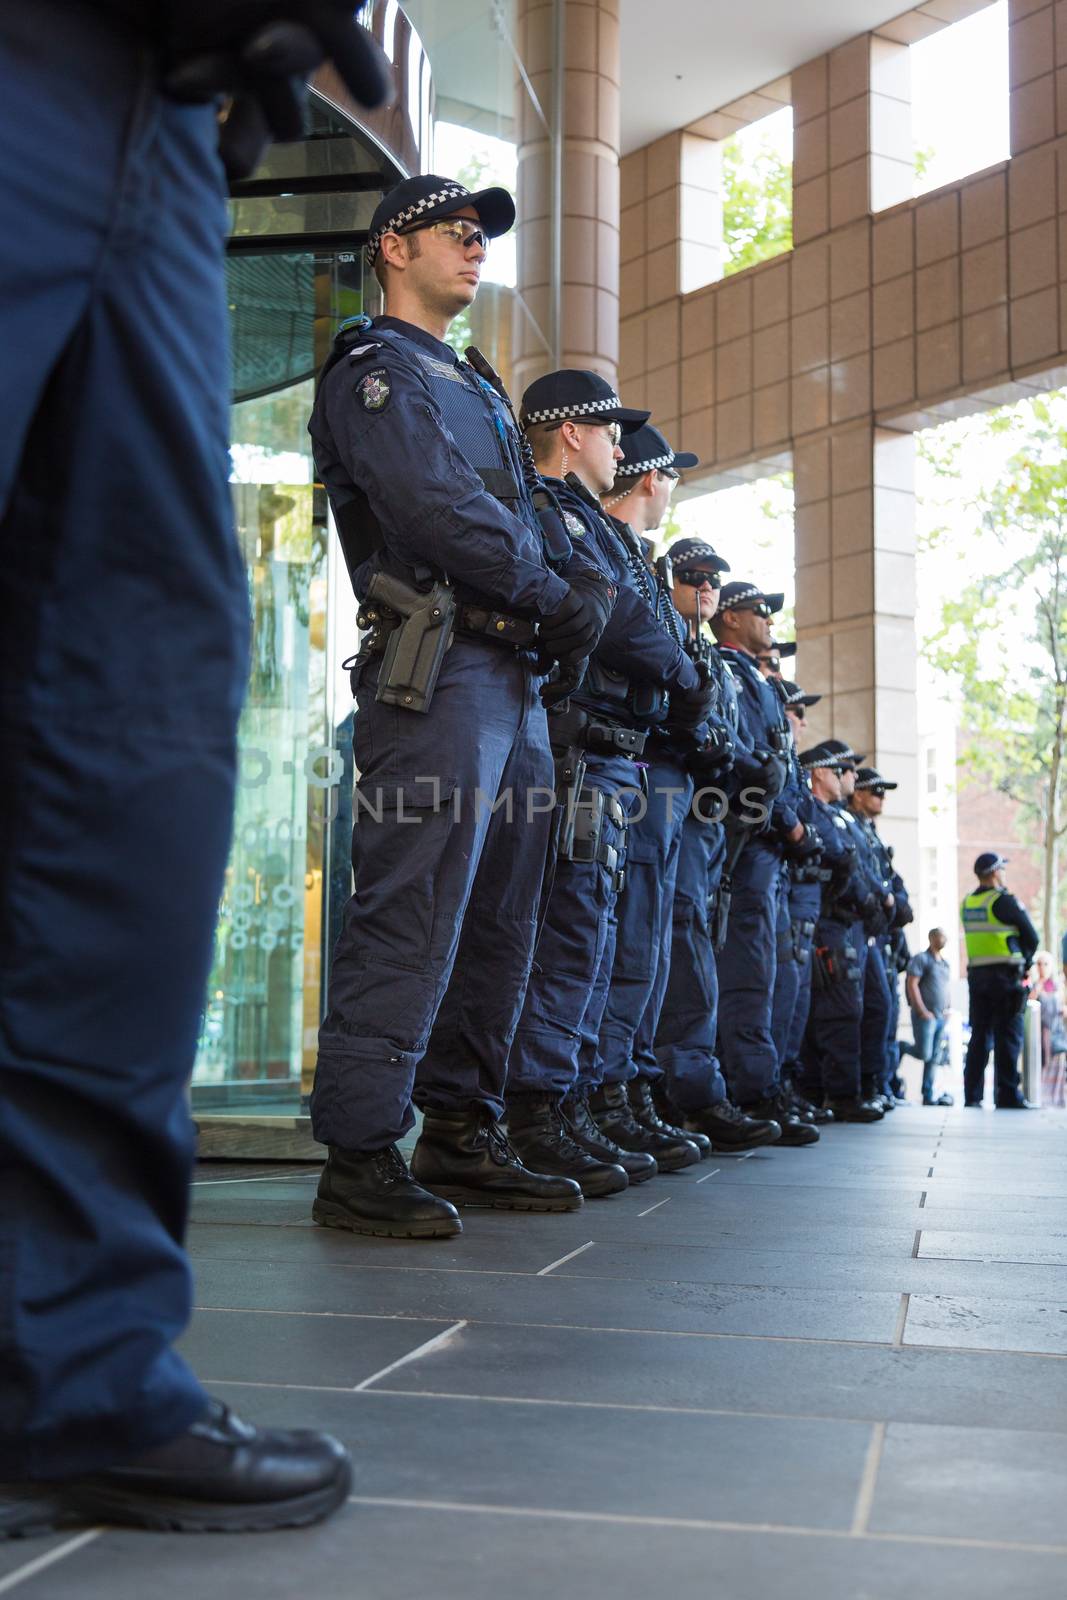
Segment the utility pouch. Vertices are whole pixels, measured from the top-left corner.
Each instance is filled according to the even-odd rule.
[[[854,947],[846,943],[842,948],[842,968],[845,979],[850,982],[859,982],[862,976],[858,954]]]
[[[714,952],[719,953],[725,945],[727,935],[732,894],[732,887],[725,876],[720,882],[714,902],[714,912],[712,920],[712,935]]]
[[[439,581],[426,593],[384,572],[376,572],[366,589],[368,598],[361,612],[361,625],[373,625],[382,621],[378,606],[385,607],[403,619],[391,631],[386,642],[377,687],[377,701],[424,713],[429,709],[445,654],[452,643],[456,604],[451,586]]]

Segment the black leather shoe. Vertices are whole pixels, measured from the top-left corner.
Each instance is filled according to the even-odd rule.
[[[634,1117],[625,1086],[619,1082],[602,1086],[590,1096],[589,1106],[595,1121],[606,1135],[623,1149],[642,1152],[654,1156],[660,1171],[665,1173],[681,1170],[700,1161],[700,1154],[696,1146],[683,1137],[674,1138],[647,1128]]]
[[[562,1116],[559,1098],[551,1094],[517,1093],[507,1098],[507,1130],[510,1143],[525,1166],[535,1172],[567,1177],[577,1182],[586,1198],[604,1197],[626,1190],[629,1182],[626,1171],[618,1163],[599,1158],[582,1149],[571,1136]]]
[[[457,1203],[499,1209],[554,1212],[579,1210],[583,1203],[581,1187],[572,1179],[528,1170],[512,1148],[500,1125],[482,1110],[455,1112],[429,1109],[424,1112],[422,1130],[411,1157],[412,1175],[436,1194]]]
[[[312,1209],[313,1220],[320,1225],[378,1236],[408,1238],[447,1238],[462,1232],[462,1224],[455,1207],[415,1182],[396,1146],[390,1146],[365,1155],[331,1146]]]
[[[630,1184],[641,1183],[655,1177],[659,1169],[653,1156],[644,1152],[623,1150],[601,1130],[590,1112],[587,1092],[578,1090],[564,1098],[561,1109],[570,1136],[580,1148],[604,1162],[620,1165],[626,1173]]]
[[[740,1153],[777,1142],[781,1137],[781,1127],[776,1120],[751,1117],[727,1100],[717,1105],[686,1113],[684,1124],[687,1132],[690,1123],[710,1138],[714,1151],[724,1153]]]
[[[351,1483],[351,1463],[345,1448],[330,1435],[311,1431],[259,1430],[242,1421],[220,1402],[211,1400],[207,1415],[175,1440],[148,1451],[121,1466],[58,1484],[18,1485],[10,1497],[6,1487],[0,1487],[0,1536],[18,1536],[81,1523],[102,1523],[161,1531],[242,1532],[305,1526],[323,1519],[345,1502]]]
[[[827,1103],[832,1110],[836,1121],[858,1123],[874,1123],[884,1119],[884,1111],[880,1103],[857,1097],[853,1099],[845,1098],[832,1098]]]
[[[944,1092],[937,1096],[924,1097],[921,1103],[925,1106],[940,1107],[950,1107],[954,1105],[954,1098],[950,1093]]]
[[[1010,1109],[1021,1110],[1040,1109],[1024,1097],[1020,1097],[1014,1100],[995,1102],[996,1109]]]
[[[779,1089],[775,1094],[742,1108],[752,1117],[777,1121],[781,1129],[781,1145],[786,1146],[804,1146],[818,1143],[820,1136],[817,1127],[797,1117],[785,1092]]]
[[[702,1133],[691,1133],[662,1116],[656,1101],[651,1080],[645,1076],[640,1075],[627,1085],[627,1094],[634,1119],[647,1129],[674,1139],[682,1139],[695,1145],[702,1160],[711,1155],[711,1141]]]

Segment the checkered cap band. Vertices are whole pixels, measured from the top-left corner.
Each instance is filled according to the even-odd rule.
[[[617,471],[617,477],[639,476],[649,471],[670,468],[676,458],[673,451],[667,454],[631,463],[627,463],[620,465]]]
[[[440,189],[422,198],[409,207],[393,216],[376,232],[369,237],[365,249],[367,264],[372,266],[379,252],[383,236],[389,232],[397,232],[416,220],[426,212],[450,200],[466,197],[471,191],[456,183],[449,183]]]
[[[816,752],[801,757],[801,764],[804,770],[808,771],[817,768],[825,768],[837,772],[842,771],[842,757],[831,754],[822,754]]]
[[[617,395],[613,394],[608,398],[566,406],[543,409],[526,415],[524,422],[526,426],[552,421],[576,419],[584,415],[620,409],[621,401]]]
[[[726,608],[733,607],[752,599],[763,599],[764,595],[760,589],[754,585],[743,588],[732,594]]]

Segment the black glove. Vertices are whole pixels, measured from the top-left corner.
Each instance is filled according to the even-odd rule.
[[[569,578],[569,589],[558,609],[541,620],[538,633],[538,642],[543,657],[559,662],[563,666],[572,666],[590,655],[605,628],[615,602],[616,590],[607,578],[591,570],[576,573]]]
[[[732,738],[726,728],[712,723],[709,730],[709,738],[701,749],[691,752],[686,758],[686,767],[697,783],[714,783],[728,774],[732,769],[736,747]]]
[[[893,927],[902,928],[914,921],[914,911],[909,902],[898,898],[893,911]]]
[[[164,92],[181,102],[204,103],[224,94],[233,100],[220,132],[220,151],[230,178],[248,177],[271,139],[292,140],[303,136],[307,77],[328,58],[355,99],[368,108],[384,104],[392,85],[392,71],[385,54],[354,18],[363,5],[355,0],[163,0],[161,26],[164,59]]]
[[[798,864],[817,861],[823,854],[822,840],[811,824],[804,824],[804,836],[799,840],[787,840],[784,853],[787,859]]]
[[[699,661],[693,664],[700,680],[696,687],[688,690],[671,690],[668,717],[668,725],[685,730],[694,729],[707,720],[715,704],[716,698],[716,688],[711,679],[710,671],[705,663]]]
[[[588,663],[583,659],[572,665],[565,667],[555,665],[546,681],[540,687],[539,696],[546,709],[554,709],[563,706],[569,699],[570,695],[577,691],[584,679]]]

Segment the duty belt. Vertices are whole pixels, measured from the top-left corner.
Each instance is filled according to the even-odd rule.
[[[647,735],[645,731],[596,719],[578,708],[572,708],[566,712],[549,715],[549,738],[554,749],[575,748],[594,753],[613,754],[636,758],[644,752]]]
[[[520,651],[534,649],[537,643],[537,627],[533,621],[470,604],[461,604],[456,607],[454,629],[457,634]],[[372,625],[374,630],[364,647],[372,654],[383,653],[388,637],[404,619],[387,606],[376,605],[373,617],[366,607],[361,608],[359,620],[361,626]]]

